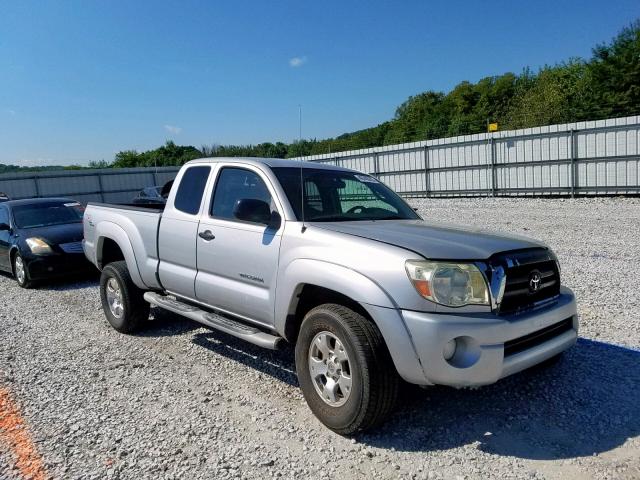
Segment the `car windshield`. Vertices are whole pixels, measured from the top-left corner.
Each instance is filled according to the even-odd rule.
[[[49,226],[76,223],[80,223],[82,220],[84,209],[80,203],[76,202],[40,202],[32,204],[18,205],[12,207],[13,215],[15,223],[18,228],[29,228]]]
[[[416,219],[420,218],[402,198],[374,177],[360,173],[338,170],[305,168],[301,169],[296,167],[274,167],[273,171],[284,189],[298,219],[302,220],[301,193],[301,174],[304,182],[304,220],[322,222],[406,219]]]

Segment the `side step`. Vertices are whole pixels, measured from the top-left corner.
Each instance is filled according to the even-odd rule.
[[[277,350],[283,338],[279,336],[270,334],[248,325],[212,312],[208,312],[197,307],[183,302],[172,297],[162,295],[152,292],[145,292],[144,299],[151,304],[183,316],[208,326],[256,345],[268,349]]]

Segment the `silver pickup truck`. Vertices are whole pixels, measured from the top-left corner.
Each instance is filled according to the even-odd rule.
[[[147,207],[89,203],[84,216],[84,252],[101,271],[100,291],[106,319],[118,332],[131,333],[144,326],[152,304],[265,348],[276,349],[285,341],[294,344],[296,369],[301,389],[312,411],[328,428],[345,435],[380,424],[393,408],[401,379],[417,385],[481,386],[556,357],[576,342],[578,326],[574,294],[560,283],[560,268],[554,253],[544,244],[525,238],[439,224],[421,219],[405,201],[373,176],[338,167],[276,159],[218,158],[192,161],[181,167],[165,205]]]

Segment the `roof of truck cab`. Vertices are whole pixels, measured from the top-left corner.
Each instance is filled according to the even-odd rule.
[[[187,164],[217,163],[222,162],[235,162],[253,165],[265,165],[272,168],[283,167],[289,167],[323,169],[335,170],[354,171],[351,169],[315,162],[301,161],[289,159],[266,158],[256,157],[212,157],[208,158],[203,158],[192,160],[186,163]]]

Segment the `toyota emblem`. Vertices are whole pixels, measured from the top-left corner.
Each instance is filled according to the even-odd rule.
[[[539,291],[541,287],[541,279],[542,281],[541,273],[538,271],[534,271],[530,273],[529,278],[529,290],[531,293],[535,293]]]

